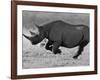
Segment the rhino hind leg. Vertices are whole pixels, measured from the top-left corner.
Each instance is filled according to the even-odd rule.
[[[85,46],[87,45],[89,41],[85,41],[87,40],[83,41],[79,46],[79,49],[76,55],[72,57],[75,59],[77,59],[80,54],[81,56],[82,51],[83,51]]]

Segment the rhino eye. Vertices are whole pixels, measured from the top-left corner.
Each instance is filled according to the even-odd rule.
[[[34,36],[38,38],[40,36],[36,35]]]

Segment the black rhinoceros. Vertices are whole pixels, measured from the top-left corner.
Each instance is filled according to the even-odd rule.
[[[75,25],[67,23],[61,20],[56,20],[58,21],[54,21],[46,24],[42,26],[40,26],[36,25],[39,32],[39,34],[33,33],[35,32],[30,31],[31,34],[35,36],[25,36],[27,35],[23,34],[24,37],[31,41],[31,43],[35,45],[36,44],[41,42],[44,38],[48,39],[48,41],[45,47],[46,49],[52,51],[54,54],[61,53],[61,50],[58,48],[61,46],[68,48],[72,48],[78,46],[79,46],[79,49],[76,55],[72,57],[76,59],[82,52],[84,48],[89,42],[89,27],[85,25]]]

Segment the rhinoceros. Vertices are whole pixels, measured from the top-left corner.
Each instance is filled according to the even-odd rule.
[[[89,27],[85,25],[81,24],[75,25],[68,23],[65,22],[61,20],[55,20],[57,21],[53,21],[49,23],[45,24],[41,26],[35,24],[35,25],[38,30],[38,34],[34,32],[30,31],[31,35],[35,35],[33,36],[28,36],[24,34],[22,35],[29,40],[30,40],[30,41],[32,44],[33,45],[40,43],[42,40],[46,38],[47,40],[48,38],[48,43],[47,41],[45,48],[47,49],[45,50],[49,50],[51,51],[55,54],[59,54],[57,53],[61,54],[61,50],[58,48],[62,46],[62,47],[71,48],[78,46],[79,46],[79,48],[77,54],[76,54],[72,57],[75,59],[79,58],[78,57],[82,52],[84,48],[89,42]]]

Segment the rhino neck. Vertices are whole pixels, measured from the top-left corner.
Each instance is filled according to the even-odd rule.
[[[48,32],[49,32],[51,27],[47,26],[45,26],[45,25],[41,27],[40,32],[42,32],[44,38],[48,38]]]
[[[40,36],[40,40],[43,40],[45,37],[45,31],[43,27],[41,27],[39,28]]]

